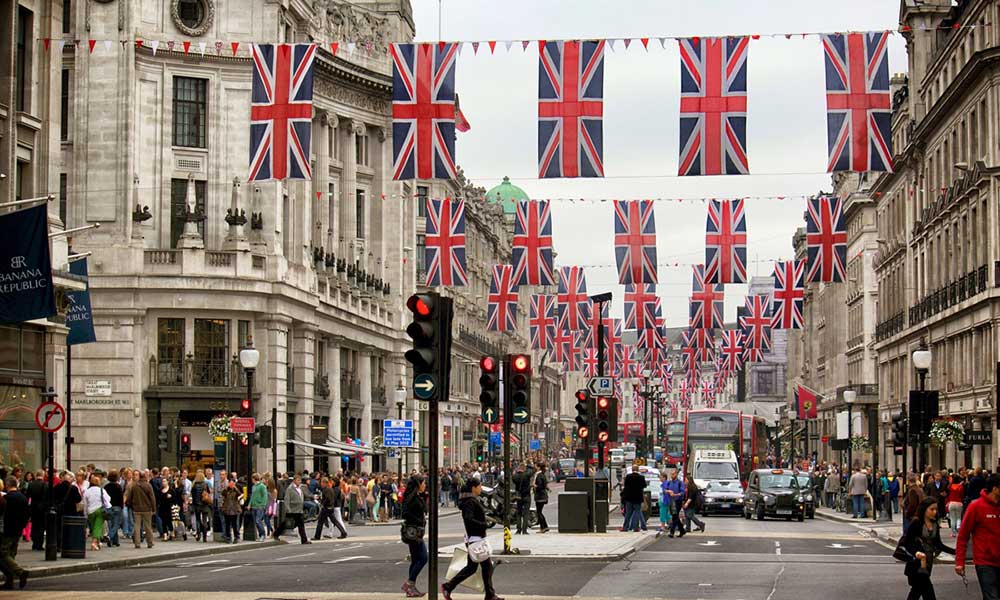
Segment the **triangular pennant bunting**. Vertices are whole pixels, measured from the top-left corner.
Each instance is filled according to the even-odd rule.
[[[90,39],[89,38],[88,43],[89,53],[93,53],[96,44],[96,40],[94,39]]]

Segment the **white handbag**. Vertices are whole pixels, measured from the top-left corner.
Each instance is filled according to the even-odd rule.
[[[481,563],[487,560],[489,560],[492,552],[488,539],[483,538],[467,544],[467,551],[471,560],[476,563]]]

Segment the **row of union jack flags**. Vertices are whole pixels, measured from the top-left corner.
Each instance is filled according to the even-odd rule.
[[[680,55],[679,176],[740,175],[751,173],[747,149],[748,111],[749,36],[735,37],[696,37],[678,39]],[[537,162],[539,178],[604,177],[603,109],[606,41],[542,41],[538,42]],[[887,46],[890,32],[876,32],[821,35],[826,86],[828,154],[826,171],[892,171],[891,108]],[[392,44],[393,70],[393,179],[455,179],[455,74],[459,43]]]

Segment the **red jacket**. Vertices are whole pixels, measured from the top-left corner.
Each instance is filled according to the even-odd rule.
[[[956,566],[963,566],[965,562],[966,548],[971,535],[973,542],[973,561],[976,566],[983,566],[1000,567],[1000,504],[993,502],[983,490],[979,499],[970,503],[962,518],[956,549]]]

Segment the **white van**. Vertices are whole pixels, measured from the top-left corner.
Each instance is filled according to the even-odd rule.
[[[730,450],[708,449],[696,450],[692,466],[691,473],[698,487],[704,491],[710,482],[734,482],[739,483],[740,479],[738,463],[735,452]]]
[[[609,452],[610,465],[613,467],[622,467],[625,462],[625,455],[624,451],[620,448],[612,448]]]

